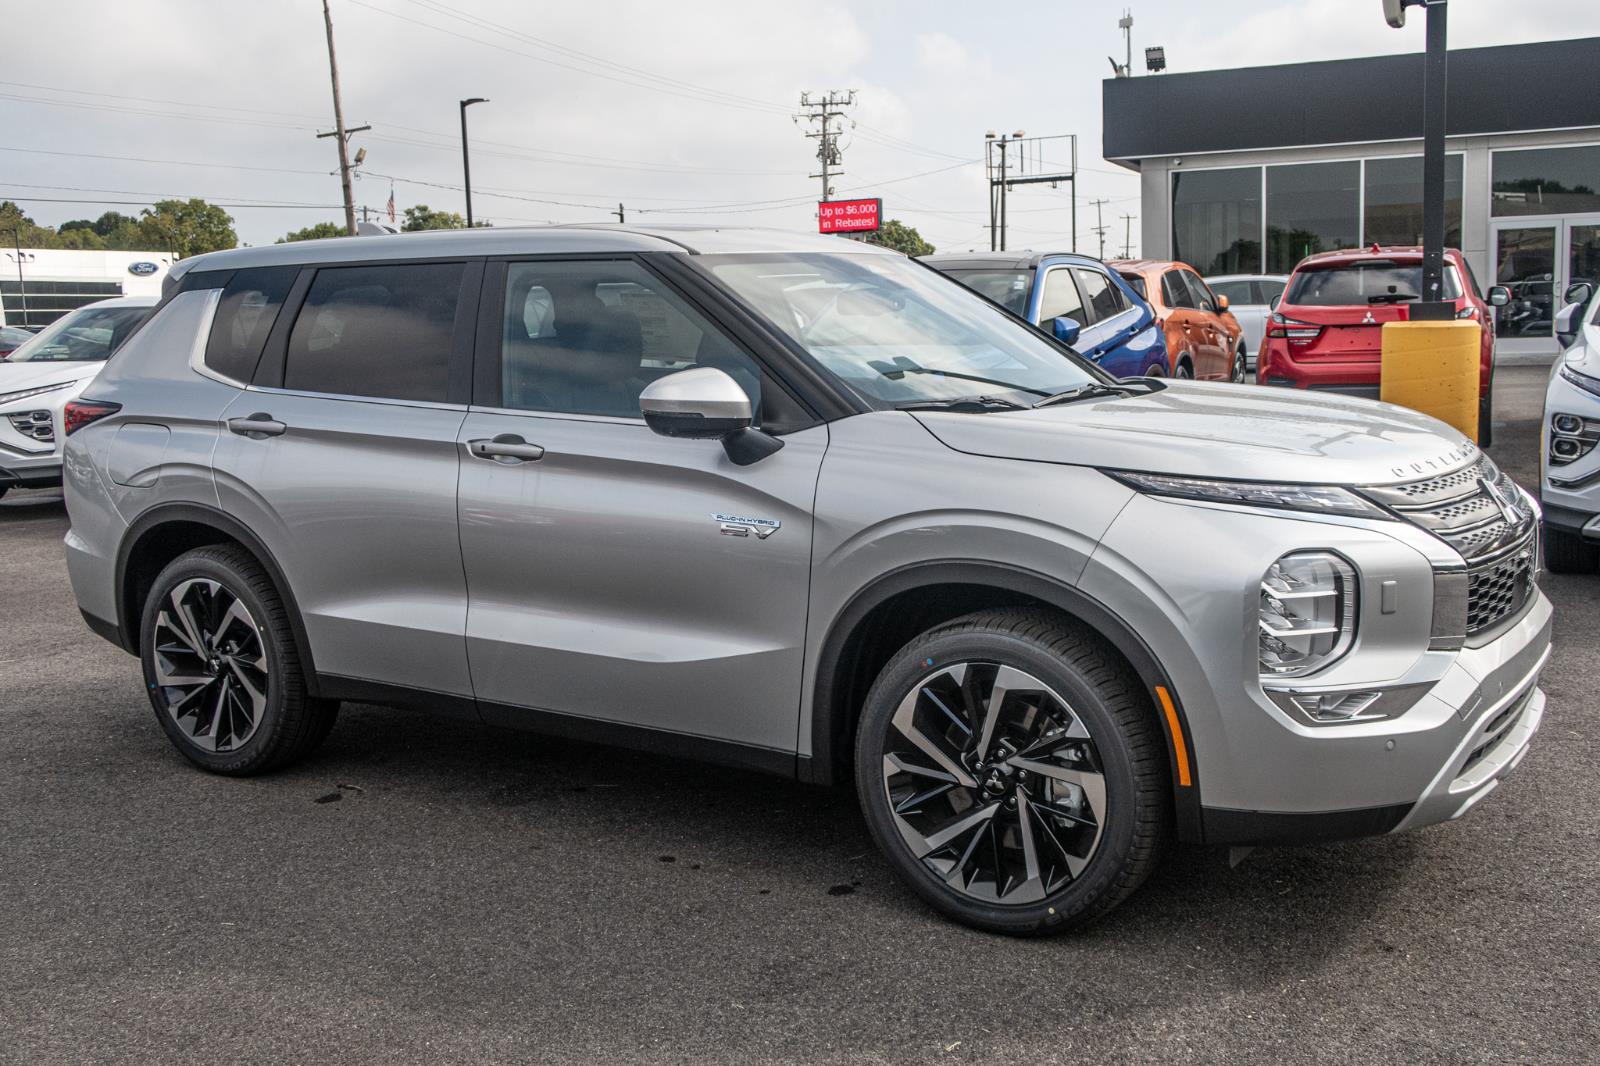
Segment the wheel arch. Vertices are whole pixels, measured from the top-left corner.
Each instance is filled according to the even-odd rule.
[[[853,595],[831,623],[821,645],[814,676],[809,759],[802,761],[802,775],[815,783],[832,784],[849,778],[856,724],[867,691],[884,662],[916,634],[971,611],[1000,606],[1046,606],[1089,628],[1119,654],[1141,681],[1165,740],[1178,834],[1183,841],[1201,839],[1199,775],[1191,754],[1194,749],[1180,695],[1154,652],[1136,630],[1105,605],[1070,585],[1030,570],[994,562],[942,561],[911,564],[884,575]],[[1167,692],[1172,714],[1167,715],[1156,690]],[[881,623],[893,620],[887,629],[875,635]]]
[[[221,510],[199,503],[160,504],[140,514],[130,525],[119,547],[115,564],[116,614],[121,647],[131,654],[139,655],[140,626],[145,598],[158,573],[174,559],[197,547],[232,543],[250,554],[266,571],[287,610],[292,633],[311,695],[318,695],[314,658],[294,594],[280,565],[260,538],[241,522]]]

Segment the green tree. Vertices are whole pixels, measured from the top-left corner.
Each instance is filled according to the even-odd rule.
[[[91,225],[95,233],[103,238],[109,237],[114,233],[127,227],[137,225],[136,219],[115,211],[106,211]]]
[[[341,224],[330,222],[320,222],[312,226],[293,231],[274,242],[280,244],[311,240],[341,237],[347,235],[345,227]]]
[[[15,202],[0,200],[0,246],[8,246],[18,242],[23,248],[56,248],[61,246],[60,238],[54,229],[36,224]]]
[[[444,211],[436,211],[424,204],[405,208],[402,230],[407,231],[465,228],[465,220],[459,213]]]
[[[861,235],[860,239],[865,242],[892,248],[910,256],[920,256],[932,254],[935,250],[934,246],[923,239],[915,228],[907,225],[896,219],[889,219],[882,223],[879,230]]]
[[[225,211],[198,198],[161,201],[142,212],[137,227],[146,247],[155,250],[169,250],[179,258],[234,247],[238,244],[232,218]]]

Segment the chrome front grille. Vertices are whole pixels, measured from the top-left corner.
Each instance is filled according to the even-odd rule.
[[[47,409],[27,412],[11,413],[7,417],[14,429],[19,433],[34,440],[47,443],[55,441],[53,413]]]
[[[1531,597],[1536,568],[1537,520],[1532,506],[1517,484],[1485,455],[1458,471],[1417,481],[1362,489],[1368,496],[1453,546],[1466,561],[1468,572],[1467,635],[1478,634],[1519,613]]]

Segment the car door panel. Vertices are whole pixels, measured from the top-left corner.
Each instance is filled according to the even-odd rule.
[[[541,459],[516,464],[464,457],[460,485],[461,544],[471,596],[465,635],[474,684],[486,717],[516,723],[518,707],[551,711],[792,751],[798,710],[809,579],[813,498],[828,431],[821,426],[787,435],[784,449],[748,467],[732,464],[717,441],[671,439],[656,435],[640,421],[573,418],[474,410],[460,429],[464,455],[466,442],[510,433],[544,449]],[[722,522],[755,518],[768,535],[729,534]]]

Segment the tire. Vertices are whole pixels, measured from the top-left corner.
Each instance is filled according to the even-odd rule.
[[[1165,365],[1161,363],[1152,363],[1143,376],[1153,378],[1163,378],[1167,376],[1167,371]]]
[[[1182,360],[1175,368],[1173,377],[1183,380],[1193,380],[1194,376],[1191,363]]]
[[[1171,838],[1172,805],[1165,743],[1141,684],[1107,645],[1057,614],[1028,608],[974,613],[916,637],[885,666],[868,694],[857,733],[855,770],[859,797],[869,830],[899,876],[917,895],[947,917],[981,930],[1020,936],[1051,934],[1088,924],[1114,909],[1156,868]],[[988,728],[987,702],[1002,683],[1008,691]],[[988,762],[977,753],[987,739]],[[958,766],[965,780],[945,769]]]
[[[217,546],[194,549],[169,564],[158,576],[142,609],[140,651],[147,691],[159,724],[180,752],[199,767],[220,774],[240,777],[270,772],[300,759],[325,739],[337,715],[338,702],[310,698],[285,605],[263,568],[241,548]]]
[[[1543,545],[1545,565],[1552,573],[1569,574],[1586,574],[1600,572],[1600,546],[1586,540],[1579,534],[1552,528],[1547,523],[1543,530]]]
[[[1245,382],[1247,369],[1246,352],[1242,341],[1235,352],[1230,378],[1231,383],[1241,384]]]

